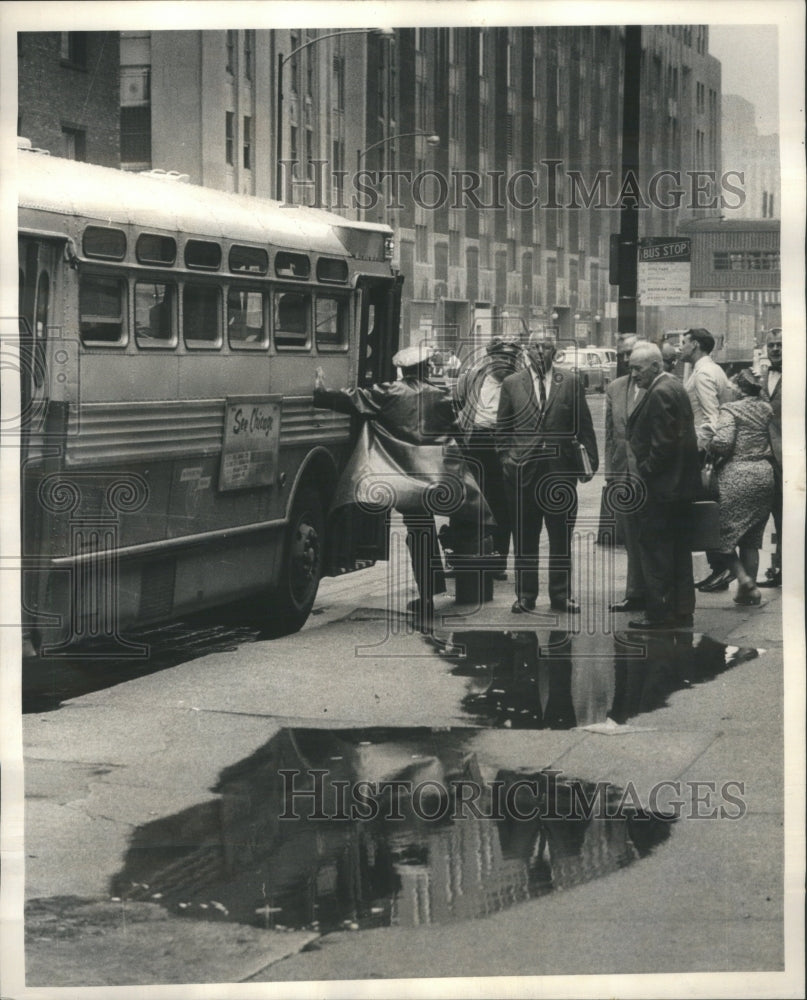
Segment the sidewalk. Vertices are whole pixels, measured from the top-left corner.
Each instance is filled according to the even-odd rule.
[[[694,630],[731,645],[763,647],[765,654],[719,675],[714,681],[674,694],[665,708],[630,719],[633,730],[611,736],[575,729],[566,731],[492,730],[483,734],[493,748],[524,746],[542,767],[643,789],[661,780],[713,782],[718,790],[728,781],[742,781],[746,814],[739,820],[680,819],[668,841],[649,858],[608,876],[522,904],[479,921],[325,935],[261,931],[239,925],[182,920],[149,903],[120,905],[97,898],[103,914],[70,940],[34,939],[26,949],[31,985],[52,983],[57,968],[59,985],[316,980],[466,976],[716,972],[730,995],[733,971],[747,970],[740,983],[745,996],[756,972],[783,969],[783,814],[781,593],[767,589],[761,608],[739,608],[729,594],[699,595]],[[120,775],[95,779],[95,837],[104,812],[135,827],[196,801],[223,768],[238,761],[267,739],[267,718],[256,698],[284,673],[280,660],[268,676],[258,645],[243,648],[223,701],[220,676],[194,665],[172,669],[173,706],[160,703],[158,674],[73,701],[70,710],[24,720],[28,748],[27,794],[48,803],[30,802],[27,849],[44,857],[30,862],[38,889],[48,884],[48,851],[76,849],[89,829],[60,788],[48,785],[45,775],[69,775],[75,761],[109,760],[107,747],[118,747]],[[323,583],[314,613],[301,634],[265,648],[316,650],[320,627],[340,621],[357,607],[384,608],[390,567],[384,565]],[[487,616],[500,628],[512,628],[512,583],[499,583]],[[406,716],[439,706],[443,691],[435,675],[432,696],[416,690],[394,707]],[[143,718],[153,702],[151,730],[132,748],[122,746],[131,718]],[[408,677],[424,675],[423,660],[398,661],[389,668],[406,692]],[[348,670],[340,691],[328,697],[334,725],[352,696]],[[393,601],[402,606],[411,592],[405,578],[394,580]],[[798,992],[766,992],[776,980],[765,974],[755,995],[796,996]],[[624,584],[624,553],[617,549],[615,595]],[[181,761],[198,750],[192,773],[183,773]],[[120,787],[130,788],[130,803],[120,804]],[[159,948],[159,960],[148,962],[149,948]],[[732,805],[718,793],[711,805]],[[195,701],[182,700],[186,691],[195,691]]]

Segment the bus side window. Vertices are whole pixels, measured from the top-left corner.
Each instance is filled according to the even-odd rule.
[[[347,300],[342,297],[334,297],[318,295],[316,299],[316,321],[315,325],[317,349],[323,351],[337,351],[346,350],[348,345],[347,326]]]
[[[227,332],[230,346],[237,349],[259,349],[267,346],[267,340],[264,319],[264,294],[260,291],[241,289],[232,287],[228,290],[227,303]]]
[[[220,289],[214,285],[186,284],[183,289],[183,337],[187,347],[214,349],[221,346]]]
[[[310,347],[310,325],[311,297],[309,293],[284,292],[274,295],[274,343],[276,348],[288,350],[290,349],[305,350]]]
[[[86,345],[113,346],[122,345],[125,341],[126,283],[123,279],[90,274],[85,274],[80,278],[79,297],[79,324],[81,342]]]
[[[173,285],[159,282],[135,282],[135,326],[136,340],[139,347],[167,347],[174,346],[176,342],[173,319],[175,290]]]

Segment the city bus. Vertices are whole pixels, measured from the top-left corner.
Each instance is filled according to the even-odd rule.
[[[160,171],[135,174],[46,155],[22,141],[18,153],[19,223],[19,316],[22,580],[23,629],[27,644],[51,656],[95,638],[123,653],[134,647],[123,631],[234,601],[258,617],[271,636],[296,632],[308,618],[321,575],[336,575],[387,557],[385,518],[356,510],[332,516],[328,502],[359,430],[349,417],[312,408],[312,390],[317,366],[331,387],[365,385],[394,377],[402,278],[392,266],[393,230],[382,224],[351,221],[327,212],[202,188]]]

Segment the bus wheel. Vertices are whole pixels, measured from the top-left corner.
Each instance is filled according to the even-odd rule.
[[[289,524],[286,530],[282,563],[278,583],[271,593],[270,601],[265,610],[264,628],[269,635],[276,637],[297,632],[307,620],[315,600],[321,575],[324,550],[324,514],[319,492],[309,487],[304,487],[298,492],[293,505]]]

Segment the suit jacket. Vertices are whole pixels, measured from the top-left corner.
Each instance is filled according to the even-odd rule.
[[[685,384],[692,410],[698,446],[701,450],[705,450],[712,435],[713,430],[717,423],[719,406],[734,399],[736,395],[724,371],[710,356],[706,355],[698,360]]]
[[[781,469],[782,463],[782,442],[781,419],[782,393],[782,380],[781,375],[771,394],[769,388],[770,368],[764,377],[761,397],[770,403],[773,413],[773,419],[769,426],[771,446],[775,459]]]
[[[627,425],[630,401],[633,393],[633,383],[629,375],[613,380],[606,388],[605,443],[605,475],[619,475],[629,471],[627,449]],[[645,396],[645,390],[638,389],[636,404]]]
[[[575,438],[585,446],[593,471],[597,471],[599,459],[592,419],[579,378],[571,372],[553,368],[551,372],[552,384],[545,412],[542,417],[534,386],[532,369],[528,367],[505,378],[502,383],[496,430],[496,447],[506,474],[518,466],[522,466],[522,476],[535,472],[558,473],[574,477],[579,470],[575,450]]]
[[[639,474],[645,483],[649,499],[662,502],[691,500],[701,493],[700,465],[692,409],[687,392],[679,380],[667,373],[662,373],[652,384],[629,417],[627,425],[628,441]]]

